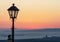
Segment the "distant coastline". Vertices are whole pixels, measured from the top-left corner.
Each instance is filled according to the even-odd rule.
[[[31,39],[15,39],[15,42],[60,42],[60,37],[43,37],[45,38],[41,38]],[[7,40],[0,40],[0,42],[7,42]]]

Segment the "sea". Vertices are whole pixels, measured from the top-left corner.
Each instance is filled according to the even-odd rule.
[[[17,39],[26,39],[37,38],[41,38],[46,37],[46,35],[49,37],[55,36],[60,37],[60,29],[47,29],[39,30],[41,29],[37,30],[23,30],[15,29],[14,34],[14,38]],[[8,39],[8,35],[10,35],[12,33],[11,30],[12,29],[0,29],[0,40],[7,40]]]

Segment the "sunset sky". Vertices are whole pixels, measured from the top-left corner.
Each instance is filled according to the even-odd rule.
[[[16,5],[20,10],[18,14],[17,20],[16,18],[15,21],[15,28],[22,29],[39,29],[52,28],[60,28],[60,0],[0,0],[0,28],[11,28],[11,20],[8,13],[7,9],[11,6],[12,6],[12,3],[15,3],[15,7]]]

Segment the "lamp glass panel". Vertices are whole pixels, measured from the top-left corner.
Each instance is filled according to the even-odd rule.
[[[12,16],[13,18],[15,14],[13,10],[12,12]]]
[[[15,11],[15,17],[17,17],[18,13],[18,11]]]
[[[12,11],[7,11],[9,12],[9,16],[12,17]]]

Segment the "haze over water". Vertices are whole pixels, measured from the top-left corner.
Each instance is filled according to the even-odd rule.
[[[46,36],[47,33],[48,37],[56,36],[59,37],[60,35],[60,31],[58,30],[52,29],[54,30],[21,30],[15,29],[15,39],[25,39],[38,38],[42,38]],[[7,40],[7,37],[10,33],[11,35],[11,30],[10,29],[8,30],[4,29],[6,30],[3,29],[1,30],[0,31],[0,40]]]

